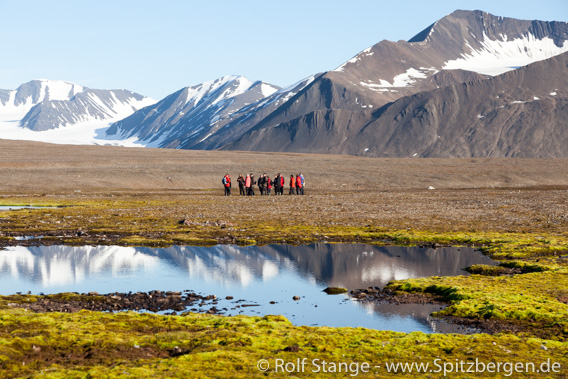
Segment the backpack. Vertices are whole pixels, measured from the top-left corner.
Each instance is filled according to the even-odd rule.
[[[226,185],[227,184],[226,177],[223,177],[222,182],[223,185]]]

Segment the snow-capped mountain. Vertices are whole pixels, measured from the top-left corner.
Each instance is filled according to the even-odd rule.
[[[177,148],[192,149],[215,149],[223,146],[233,141],[259,122],[270,115],[276,109],[289,101],[298,93],[312,82],[318,75],[303,79],[292,85],[282,89],[256,102],[239,109],[227,118],[225,125],[207,138],[197,142],[190,140],[183,141]]]
[[[43,80],[34,80],[23,84],[15,90],[4,90],[0,89],[0,114],[4,120],[11,119],[11,121],[20,120],[30,111],[32,107],[44,101],[68,100],[77,94],[83,91],[84,87],[74,84],[61,81]]]
[[[142,107],[153,104],[155,100],[127,90],[101,90],[91,89],[75,84],[62,81],[50,80],[33,80],[20,86],[15,90],[0,90],[0,138],[24,139],[62,143],[107,143],[112,141],[104,141],[105,136],[100,130],[107,128],[110,123],[125,118]]]
[[[402,146],[398,149],[391,149],[389,155],[376,146],[369,146],[370,135],[361,133],[368,125],[385,116],[385,111],[392,102],[420,93],[461,83],[487,80],[488,75],[500,74],[530,63],[557,56],[568,51],[568,23],[558,22],[526,21],[494,16],[480,11],[456,11],[433,24],[410,40],[397,42],[383,41],[365,50],[333,71],[327,72],[317,78],[292,101],[286,103],[251,128],[236,140],[222,147],[222,149],[361,154],[372,156],[405,156],[406,149]],[[395,133],[382,135],[382,128],[375,128],[373,140],[403,141]],[[417,129],[415,139],[422,137]],[[404,134],[406,130],[400,129],[396,132]],[[391,115],[400,118],[406,115]],[[535,152],[524,152],[528,156]]]
[[[233,115],[249,105],[267,97],[278,91],[278,87],[259,81],[253,82],[242,76],[226,76],[216,80],[205,82],[195,86],[184,88],[168,96],[154,105],[141,110],[114,124],[107,131],[107,137],[112,138],[137,138],[139,143],[149,146],[178,148],[183,145],[191,146],[206,140],[231,121]]]

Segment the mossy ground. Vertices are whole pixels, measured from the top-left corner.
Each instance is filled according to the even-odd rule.
[[[2,196],[0,205],[22,204],[67,206],[60,208],[0,212],[0,244],[27,243],[13,240],[14,236],[43,235],[42,244],[114,244],[160,246],[175,244],[209,245],[219,243],[256,244],[276,243],[357,242],[376,244],[436,244],[473,245],[502,262],[502,266],[517,269],[522,273],[489,277],[486,270],[471,276],[413,279],[390,283],[393,290],[435,293],[452,303],[440,314],[479,320],[496,320],[517,325],[522,329],[518,334],[480,335],[473,336],[406,334],[359,329],[294,327],[281,318],[186,316],[158,316],[127,313],[114,315],[91,312],[72,314],[34,314],[6,307],[8,302],[33,301],[33,297],[3,298],[0,303],[0,366],[6,376],[83,376],[88,372],[96,376],[190,376],[247,377],[260,374],[256,368],[256,360],[280,358],[291,360],[301,357],[335,360],[364,361],[380,364],[386,360],[481,359],[487,361],[536,361],[550,358],[561,363],[566,375],[568,327],[568,242],[565,191],[546,191],[465,190],[441,193],[385,192],[370,197],[365,193],[336,192],[332,194],[317,193],[302,197],[225,198],[206,191],[159,193],[119,193],[111,195]],[[297,344],[301,351],[280,351]]]
[[[386,377],[402,375],[388,372],[384,364],[391,362],[437,362],[455,364],[456,360],[491,362],[533,362],[538,365],[549,359],[565,368],[568,363],[568,347],[565,343],[511,335],[449,335],[414,333],[408,334],[359,328],[296,327],[280,316],[250,317],[223,317],[192,314],[183,316],[161,316],[149,314],[127,313],[112,314],[84,311],[72,314],[53,313],[45,314],[33,314],[16,309],[1,309],[0,314],[0,374],[4,377],[125,377],[250,377],[265,376],[257,367],[258,360],[266,359],[271,366],[268,371],[269,376],[289,377],[290,373],[273,371],[276,359],[293,362],[306,357],[309,363],[314,359],[330,362],[368,362],[372,368],[369,376]],[[305,367],[305,376],[318,376],[312,365]],[[324,375],[334,377],[346,377],[344,372]],[[534,377],[534,373],[528,373],[525,377]],[[442,375],[425,374],[434,378]]]

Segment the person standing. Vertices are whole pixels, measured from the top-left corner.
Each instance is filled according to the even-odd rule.
[[[282,195],[283,196],[285,180],[283,175],[281,175],[280,180],[280,195]]]
[[[251,184],[249,190],[249,196],[255,196],[254,187],[257,183],[254,179],[254,175],[252,173],[250,174]]]
[[[280,173],[278,173],[274,180],[275,195],[277,196],[280,195],[280,188],[281,178]]]
[[[251,179],[250,175],[247,175],[245,181],[245,185],[246,195],[249,196],[250,196],[251,183]]]
[[[268,181],[269,179],[265,172],[262,176],[263,177],[262,186],[264,195],[268,195],[267,191]]]
[[[245,191],[245,179],[242,174],[239,174],[239,176],[237,180],[239,187],[239,192],[241,196],[244,196],[246,194]]]
[[[269,176],[266,176],[266,183],[267,187],[266,192],[267,190],[267,196],[270,196],[272,187],[272,182]]]
[[[304,195],[305,182],[304,177],[302,173],[299,173],[301,180],[301,195]]]
[[[301,178],[299,174],[296,177],[296,194],[299,195],[303,195],[302,190],[303,189],[302,184]]]
[[[230,176],[231,175],[227,174],[223,177],[222,184],[223,182],[225,192],[224,193],[225,196],[230,196],[231,194],[231,181]]]
[[[295,193],[296,181],[293,175],[291,175],[289,184],[290,188],[289,195],[294,195]]]
[[[260,174],[258,182],[259,192],[260,190],[260,195],[263,196],[264,194],[264,182],[265,178],[263,174]]]

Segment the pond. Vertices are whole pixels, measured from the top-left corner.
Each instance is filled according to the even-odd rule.
[[[174,246],[167,248],[96,246],[71,247],[67,246],[9,247],[0,251],[0,294],[12,294],[17,292],[46,293],[73,292],[84,293],[94,291],[101,293],[160,290],[173,291],[191,290],[204,295],[215,294],[220,300],[218,308],[226,307],[226,315],[245,314],[254,315],[281,314],[297,325],[358,326],[383,330],[437,332],[460,332],[459,328],[431,317],[431,313],[440,309],[440,305],[423,305],[363,304],[345,295],[328,295],[321,291],[328,286],[340,286],[350,289],[385,286],[390,280],[432,276],[468,275],[461,269],[474,264],[495,264],[492,260],[471,248],[382,247],[360,244],[314,244],[302,246],[276,245],[242,247],[231,245],[219,245],[212,247]],[[243,299],[257,307],[235,307],[236,301]],[[293,296],[300,296],[300,301],[294,301]],[[224,300],[231,295],[234,300]]]

